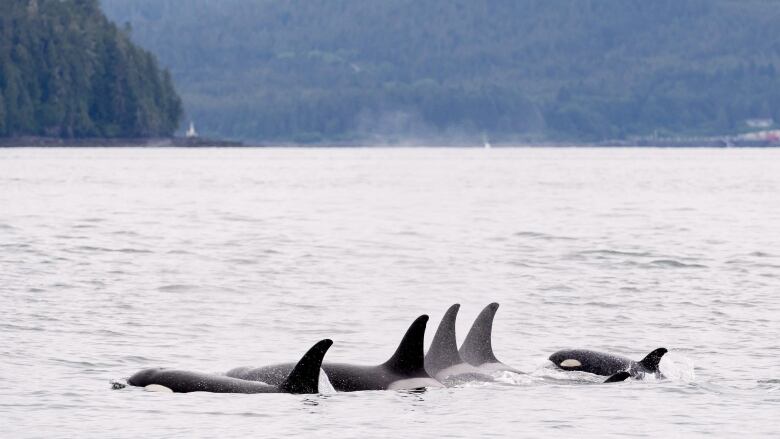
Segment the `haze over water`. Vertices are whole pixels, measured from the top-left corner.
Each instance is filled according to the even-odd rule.
[[[779,150],[527,149],[420,149],[0,149],[0,437],[433,437],[776,436],[780,431],[780,164]],[[461,302],[457,336],[461,341],[476,314],[491,301],[501,302],[494,328],[494,349],[498,358],[528,374],[500,376],[499,382],[417,393],[387,392],[311,395],[154,394],[137,389],[111,390],[110,382],[155,365],[221,373],[236,366],[295,360],[321,337],[335,340],[325,360],[372,364],[386,361],[415,316],[430,313],[428,342],[447,306]],[[605,385],[550,369],[546,356],[563,347],[584,347],[620,353],[637,360],[660,345],[671,349],[660,365],[670,378]]]

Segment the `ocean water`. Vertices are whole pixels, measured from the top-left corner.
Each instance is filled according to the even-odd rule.
[[[780,425],[780,151],[731,149],[419,149],[1,149],[0,156],[0,427],[1,437],[331,437],[778,437]],[[500,375],[498,382],[422,392],[373,392],[285,395],[158,394],[130,388],[112,391],[111,384],[147,367],[163,366],[218,373],[237,366],[296,360],[311,344],[326,336],[336,341],[325,360],[372,364],[386,360],[415,316],[430,314],[428,341],[447,306],[462,303],[457,332],[461,341],[477,313],[492,300],[500,303],[492,341],[498,358],[527,373]],[[586,374],[574,375],[552,370],[546,356],[561,348],[578,347],[610,351],[638,359],[660,345],[671,350],[660,365],[669,378],[604,385]]]

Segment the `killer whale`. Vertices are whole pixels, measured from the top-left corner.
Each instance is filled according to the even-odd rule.
[[[318,393],[319,370],[324,356],[332,344],[332,340],[324,339],[317,343],[304,354],[300,361],[293,366],[285,378],[277,384],[273,385],[233,378],[225,376],[178,370],[159,368],[146,369],[138,372],[128,379],[129,385],[146,388],[150,390],[179,393],[202,392],[221,393],[242,393],[246,394],[265,393],[282,393],[305,394]]]
[[[549,360],[557,367],[566,371],[580,371],[611,377],[606,382],[617,382],[622,381],[630,377],[641,378],[646,374],[653,374],[657,377],[662,377],[659,367],[660,360],[668,351],[664,348],[659,348],[651,352],[640,361],[634,361],[628,358],[617,355],[584,349],[562,350],[550,355]]]
[[[475,320],[472,326],[459,350],[460,357],[467,363],[478,368],[482,372],[507,371],[517,373],[522,373],[522,372],[501,362],[495,357],[492,347],[492,328],[494,317],[500,305],[494,302],[484,308]]]
[[[441,383],[434,379],[426,372],[424,364],[424,334],[428,319],[428,315],[422,315],[411,324],[393,356],[383,364],[372,366],[368,366],[338,363],[323,363],[321,367],[325,372],[334,389],[340,392],[346,392],[370,390],[391,390],[414,389],[426,387],[442,387]],[[278,385],[294,366],[289,363],[256,368],[246,367],[235,368],[227,372],[227,376],[233,378],[252,381],[259,381],[273,385]]]
[[[459,354],[456,338],[456,318],[461,304],[454,304],[444,314],[425,357],[425,368],[429,375],[448,386],[468,381],[493,381],[492,377],[481,372],[480,369],[464,361]]]

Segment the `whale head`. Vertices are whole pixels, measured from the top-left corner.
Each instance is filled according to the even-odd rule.
[[[549,360],[556,366],[564,370],[572,371],[576,371],[581,369],[583,365],[583,358],[574,351],[560,351],[550,355]]]
[[[147,385],[154,384],[153,380],[160,372],[166,369],[162,368],[148,368],[140,371],[131,376],[127,381],[129,385],[140,387],[146,387]]]

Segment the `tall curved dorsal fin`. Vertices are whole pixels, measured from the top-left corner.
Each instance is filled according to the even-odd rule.
[[[650,353],[644,358],[638,362],[644,368],[651,372],[658,372],[659,364],[662,357],[668,352],[666,348],[658,348]]]
[[[456,319],[460,306],[459,304],[453,304],[446,312],[442,318],[425,358],[425,366],[428,371],[434,373],[463,362],[458,352],[458,348],[456,338]]]
[[[420,315],[410,326],[392,357],[386,362],[383,365],[399,375],[412,376],[427,376],[424,366],[424,336],[427,323],[429,318],[427,315]]]
[[[311,394],[319,392],[319,376],[323,358],[330,347],[333,343],[331,339],[325,339],[318,342],[306,352],[283,383],[278,387],[285,392],[296,394]]]
[[[494,354],[492,348],[492,328],[494,317],[499,306],[499,303],[491,303],[478,315],[459,351],[460,356],[463,360],[472,365],[477,366],[487,363],[499,363]]]

